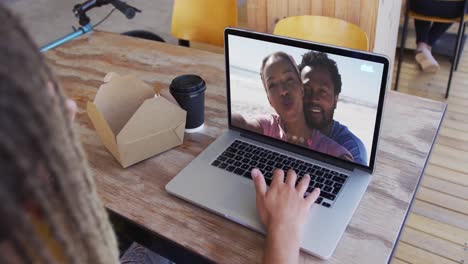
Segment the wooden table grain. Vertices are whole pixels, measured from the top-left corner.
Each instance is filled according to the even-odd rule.
[[[95,32],[91,36],[73,41],[48,52],[46,57],[69,96],[77,101],[79,109],[76,126],[96,179],[98,191],[107,208],[148,230],[212,261],[220,263],[258,263],[261,259],[264,236],[168,194],[163,187],[208,145],[227,128],[224,56],[204,51],[156,42],[137,39],[104,32]],[[375,174],[345,233],[332,257],[326,262],[301,251],[300,263],[384,263],[389,260],[425,166],[446,109],[446,104],[393,92],[387,92]],[[184,144],[125,169],[121,168],[100,142],[85,111],[86,101],[93,100],[97,89],[108,71],[123,74],[133,74],[151,84],[167,88],[174,77],[183,74],[198,74],[207,82],[205,118],[206,126],[202,133],[185,134]]]

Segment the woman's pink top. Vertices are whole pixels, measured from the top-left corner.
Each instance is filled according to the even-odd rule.
[[[352,158],[351,153],[343,147],[317,130],[313,129],[312,135],[307,139],[306,144],[310,149],[324,153],[330,155],[337,157],[341,157],[345,155]],[[256,118],[262,128],[264,135],[283,140],[284,141],[288,141],[287,135],[282,128],[280,124],[280,120],[278,115],[267,115]]]

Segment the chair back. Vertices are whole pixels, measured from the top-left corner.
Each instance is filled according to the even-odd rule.
[[[276,25],[273,33],[279,35],[322,43],[354,49],[368,51],[369,47],[367,34],[359,27],[346,21],[340,19],[322,16],[294,16],[281,19]]]
[[[199,42],[219,46],[224,46],[224,29],[229,26],[236,27],[238,23],[237,10],[237,0],[174,0],[171,31],[172,35],[178,39]]]

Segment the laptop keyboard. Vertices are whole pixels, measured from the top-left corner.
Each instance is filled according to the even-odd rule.
[[[321,189],[320,197],[315,202],[325,207],[331,207],[336,199],[347,179],[348,175],[322,167],[318,165],[307,162],[270,150],[247,143],[236,139],[228,148],[211,163],[211,165],[244,177],[251,179],[250,171],[254,168],[258,168],[264,175],[267,185],[271,185],[274,169],[278,168],[286,171],[293,168],[298,176],[296,184],[306,174],[310,174],[311,180],[306,195],[311,192],[315,188]]]

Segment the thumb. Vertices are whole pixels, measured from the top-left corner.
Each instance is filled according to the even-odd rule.
[[[260,196],[264,196],[267,190],[267,186],[263,175],[262,174],[259,169],[254,168],[251,172],[251,175],[253,179],[256,191],[257,197],[260,195]]]

